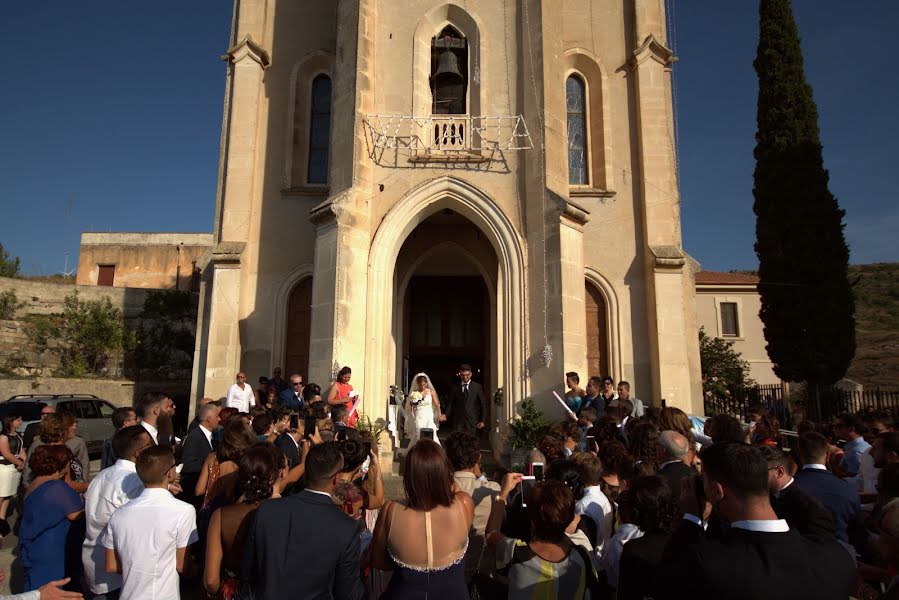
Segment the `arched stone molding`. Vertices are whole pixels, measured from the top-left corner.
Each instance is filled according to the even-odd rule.
[[[526,399],[528,392],[527,379],[523,376],[527,357],[526,320],[526,258],[524,246],[512,223],[497,204],[481,190],[470,183],[457,178],[444,176],[426,182],[413,189],[388,212],[374,236],[369,259],[366,317],[366,373],[363,398],[368,399],[370,414],[380,416],[386,414],[388,386],[399,382],[401,364],[397,362],[396,340],[393,335],[396,282],[395,277],[395,263],[403,243],[417,225],[438,211],[448,208],[467,218],[479,228],[494,248],[498,261],[496,280],[496,381],[505,391],[504,420],[514,417],[514,403]]]
[[[598,57],[587,49],[578,47],[566,50],[563,57],[564,79],[558,84],[564,87],[568,77],[573,74],[577,74],[585,81],[587,100],[587,142],[589,170],[589,187],[595,190],[612,191],[613,160],[610,97],[607,72]]]
[[[601,294],[606,304],[608,340],[607,341],[609,361],[609,366],[612,372],[609,374],[619,380],[624,378],[621,347],[619,302],[613,286],[606,278],[595,269],[587,267],[585,271],[586,281],[594,286]]]
[[[305,263],[296,267],[287,274],[277,291],[275,301],[274,324],[272,348],[272,359],[269,374],[275,366],[283,366],[286,345],[285,334],[287,326],[287,309],[290,296],[295,286],[305,279],[313,276],[313,264]],[[304,372],[303,377],[309,377]]]
[[[404,301],[407,289],[411,279],[422,264],[435,254],[447,248],[451,248],[455,252],[466,258],[481,276],[487,289],[489,308],[489,330],[491,339],[489,359],[492,367],[497,356],[499,340],[498,336],[497,301],[496,289],[498,273],[492,274],[478,258],[465,247],[455,242],[447,241],[435,245],[419,256],[408,267],[402,280],[398,282],[394,306],[394,325],[395,339],[400,341],[396,345],[396,364],[401,366],[404,334]]]
[[[333,79],[334,54],[321,50],[308,53],[293,66],[288,84],[289,100],[285,126],[284,159],[282,174],[282,189],[287,190],[305,187],[318,187],[326,192],[328,185],[307,184],[309,132],[311,113],[311,85],[317,75],[324,74]]]
[[[431,40],[447,25],[452,25],[468,40],[469,63],[468,68],[469,80],[468,84],[467,115],[480,116],[486,99],[482,82],[489,81],[483,59],[481,36],[480,32],[484,30],[480,19],[468,10],[452,3],[448,3],[433,8],[420,19],[416,27],[413,43],[412,114],[419,117],[431,115],[430,71],[431,67]],[[479,74],[476,81],[476,69]]]

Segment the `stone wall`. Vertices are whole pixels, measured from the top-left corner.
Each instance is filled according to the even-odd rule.
[[[16,312],[15,320],[0,320],[0,373],[13,373],[10,379],[0,378],[0,401],[14,394],[48,393],[53,394],[92,393],[117,405],[131,405],[136,397],[147,390],[167,390],[176,400],[189,397],[192,351],[186,354],[177,348],[186,344],[172,344],[177,336],[195,336],[195,313],[174,314],[167,318],[146,318],[142,316],[145,301],[150,294],[160,290],[87,286],[64,283],[37,282],[23,279],[0,278],[0,293],[14,289],[19,302],[26,304]],[[59,357],[49,349],[41,352],[30,344],[26,332],[25,317],[30,314],[47,315],[63,313],[65,298],[76,290],[80,299],[87,301],[110,299],[112,306],[122,311],[127,327],[134,329],[143,328],[151,343],[152,356],[138,353],[126,373],[142,380],[137,382],[121,379],[69,379],[46,377],[60,367]],[[121,351],[112,353],[104,373],[111,378],[121,376],[124,368]],[[55,340],[49,340],[49,347],[53,347]],[[147,361],[136,365],[137,360]]]
[[[145,300],[149,294],[158,290],[146,289],[103,287],[35,281],[0,277],[0,293],[13,289],[20,301],[26,304],[17,314],[47,314],[62,313],[65,297],[77,290],[82,301],[101,300],[108,296],[113,306],[121,310],[126,319],[138,317],[142,311]]]

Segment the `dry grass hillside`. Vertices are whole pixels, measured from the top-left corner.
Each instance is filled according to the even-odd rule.
[[[850,278],[859,279],[855,287],[857,347],[855,358],[849,369],[846,377],[864,384],[866,388],[899,389],[899,263],[880,263],[865,265],[850,266]]]

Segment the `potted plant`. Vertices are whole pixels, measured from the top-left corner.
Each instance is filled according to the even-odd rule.
[[[380,443],[381,435],[388,429],[388,422],[383,418],[378,418],[373,423],[369,416],[361,412],[360,412],[357,420],[356,429],[360,431],[366,431],[370,433],[374,442],[377,447],[376,449],[380,454]]]
[[[550,424],[546,420],[542,411],[538,410],[534,401],[530,399],[522,402],[519,410],[520,414],[519,418],[511,420],[508,424],[511,434],[509,438],[512,450],[511,461],[513,470],[520,470],[526,462],[528,452],[535,448],[540,438],[548,431]]]

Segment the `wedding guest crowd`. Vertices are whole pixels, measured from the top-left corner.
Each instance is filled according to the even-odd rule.
[[[91,476],[89,458],[74,415],[47,411],[29,448],[18,433],[19,415],[6,415],[0,435],[0,536],[10,532],[4,515],[19,512],[19,558],[24,574],[24,598],[170,599],[184,596],[216,598],[456,599],[460,598],[629,599],[899,598],[893,575],[899,560],[899,438],[887,414],[841,415],[830,424],[803,424],[797,438],[787,436],[764,407],[752,407],[747,425],[734,415],[714,415],[700,431],[682,410],[639,401],[626,381],[590,376],[584,389],[576,372],[565,373],[567,418],[544,429],[520,465],[485,473],[480,420],[458,419],[464,426],[415,437],[402,458],[403,497],[387,498],[377,440],[359,415],[360,399],[350,383],[352,371],[345,366],[327,389],[277,371],[253,390],[242,371],[222,402],[201,398],[186,433],[173,431],[174,401],[164,394],[151,393],[113,415],[116,432],[103,447],[101,470]],[[471,369],[448,396],[447,412],[484,419],[482,393],[470,394]],[[440,425],[440,405],[429,422]]]

